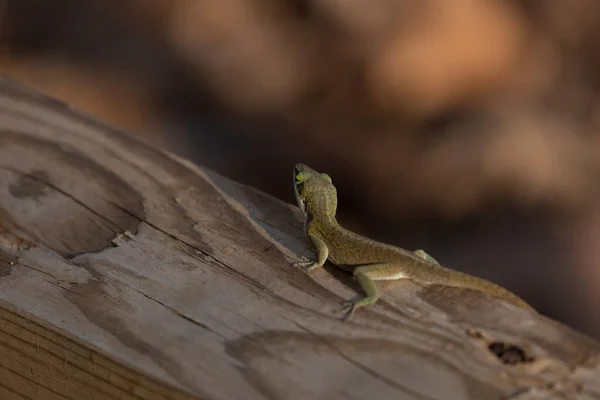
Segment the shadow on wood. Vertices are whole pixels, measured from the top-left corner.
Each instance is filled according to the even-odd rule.
[[[408,282],[382,283],[382,302],[359,312],[351,323],[339,322],[341,304],[357,294],[358,288],[348,276],[326,267],[310,276],[290,264],[301,255],[311,255],[304,242],[298,209],[143,143],[139,139],[110,128],[58,102],[4,80],[0,84],[0,393],[3,399],[71,399],[94,398],[145,399],[502,399],[600,398],[599,343],[542,316],[530,313],[482,294],[433,286],[425,288]]]

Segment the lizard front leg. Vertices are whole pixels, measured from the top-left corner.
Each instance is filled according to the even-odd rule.
[[[319,238],[308,233],[307,237],[310,243],[311,243],[317,254],[317,260],[315,261],[308,260],[294,263],[294,266],[301,267],[308,267],[305,272],[310,272],[317,268],[322,267],[325,263],[327,259],[329,254],[329,250],[325,242]]]
[[[366,297],[359,300],[353,301],[349,304],[349,309],[342,318],[343,322],[351,319],[357,309],[363,307],[371,305],[377,302],[379,298],[378,291],[374,281],[381,280],[395,280],[408,278],[405,269],[393,263],[379,263],[356,267],[353,274],[366,294]]]

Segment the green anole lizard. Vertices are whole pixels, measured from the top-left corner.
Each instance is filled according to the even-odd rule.
[[[305,217],[304,229],[307,240],[317,252],[317,260],[297,262],[295,266],[308,266],[307,273],[323,266],[327,259],[340,268],[352,272],[366,294],[364,298],[350,302],[342,320],[351,319],[357,309],[374,304],[380,297],[374,281],[381,280],[391,280],[408,279],[424,285],[432,284],[471,289],[504,299],[516,305],[529,310],[536,311],[519,297],[500,286],[483,279],[443,267],[432,257],[422,250],[412,252],[367,238],[345,229],[339,225],[336,219],[337,199],[337,191],[328,175],[314,170],[303,164],[297,164],[294,169],[294,189],[297,202]]]

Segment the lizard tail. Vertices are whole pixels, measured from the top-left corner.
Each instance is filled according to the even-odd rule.
[[[457,271],[451,271],[454,272],[458,272],[458,275],[450,274],[452,276],[451,280],[454,281],[454,286],[461,287],[482,292],[487,293],[495,297],[503,299],[515,305],[530,311],[537,312],[533,307],[515,294],[504,288],[487,280],[473,276],[461,273]]]

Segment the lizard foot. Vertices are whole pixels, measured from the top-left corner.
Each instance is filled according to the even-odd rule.
[[[347,310],[345,314],[342,318],[342,321],[347,321],[352,319],[357,309],[360,308],[369,306],[373,304],[378,301],[378,296],[374,295],[373,296],[369,296],[362,298],[356,298],[350,301],[342,308]]]
[[[304,272],[309,272],[318,267],[319,266],[317,262],[310,260],[305,257],[301,257],[302,261],[291,263],[295,267],[307,267]]]
[[[344,322],[348,321],[353,318],[354,315],[356,310],[359,306],[357,306],[357,302],[361,299],[358,296],[357,298],[346,302],[340,311],[345,311],[343,317],[340,319]]]

